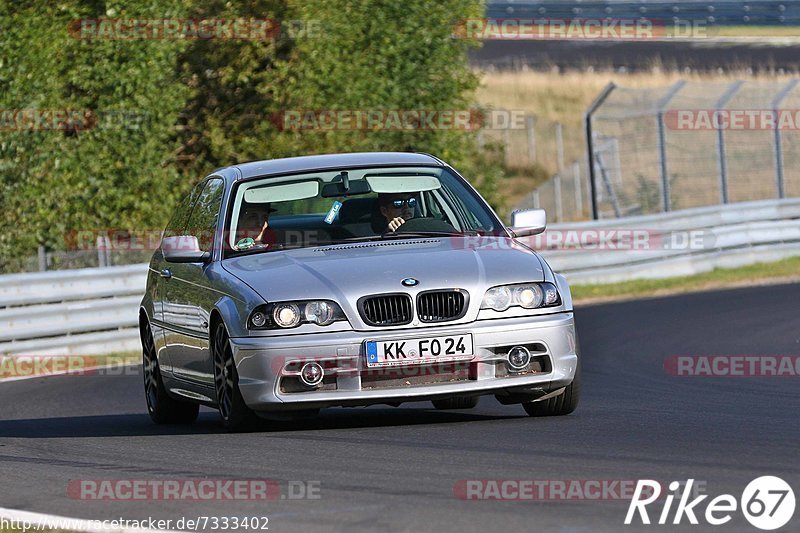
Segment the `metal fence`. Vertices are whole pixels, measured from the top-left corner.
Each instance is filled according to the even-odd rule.
[[[589,169],[589,158],[566,165],[559,164],[560,171],[516,205],[516,209],[539,207],[547,209],[550,221],[559,222],[649,214],[704,206],[800,196],[800,79],[777,82],[694,82],[680,81],[667,87],[640,89],[620,87],[610,83],[598,96],[586,113],[587,154],[591,152],[593,165]]]
[[[37,254],[11,261],[7,260],[0,268],[0,275],[22,272],[39,272],[99,267],[121,266],[148,262],[154,250],[150,248],[136,249],[122,246],[116,247],[107,240],[103,242],[99,238],[95,246],[77,250],[50,250],[43,246],[38,247]]]
[[[593,161],[592,177],[595,217],[602,218],[654,213],[709,205],[800,196],[800,104],[799,79],[786,82],[678,82],[671,86],[654,89],[632,89],[609,85],[587,113],[587,145]]]
[[[548,214],[548,220],[554,222],[562,222],[587,220],[591,218],[591,191],[588,185],[589,181],[589,176],[586,160],[577,160],[566,166],[563,171],[554,175],[534,190],[515,206],[515,209],[544,208]]]
[[[746,2],[723,0],[641,0],[637,1],[619,0],[490,0],[487,4],[487,15],[498,18],[519,17],[582,18],[601,18],[611,16],[631,19],[645,16],[666,21],[676,17],[687,20],[704,20],[711,23],[735,25],[767,25],[772,26],[797,24],[800,19],[800,3],[796,0],[750,0]]]

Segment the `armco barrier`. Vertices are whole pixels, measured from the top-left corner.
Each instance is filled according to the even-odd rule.
[[[556,250],[539,249],[556,271],[563,273],[571,283],[606,283],[636,279],[649,279],[696,274],[718,267],[732,267],[800,255],[800,199],[741,203],[614,220],[551,225],[549,231],[616,229],[642,229],[651,232],[702,230],[708,245],[698,249],[621,250],[617,249],[575,250],[560,248]],[[145,286],[147,265],[126,266],[0,276],[0,354],[91,354],[138,350],[137,307]]]
[[[596,249],[583,249],[561,246],[557,249],[538,248],[554,270],[564,274],[572,284],[610,283],[638,279],[655,279],[696,274],[709,271],[719,267],[728,268],[761,262],[773,261],[800,255],[800,199],[748,202],[683,210],[657,215],[650,215],[611,220],[550,225],[547,231],[576,232],[584,237],[589,230],[641,230],[647,232],[651,240],[658,241],[659,235],[668,235],[672,232],[695,232],[702,235],[703,247],[690,249],[685,248],[640,250],[613,249],[601,246]]]
[[[138,334],[138,305],[145,288],[147,265],[139,265],[19,274],[0,276],[0,354],[93,354],[137,350],[139,345]]]

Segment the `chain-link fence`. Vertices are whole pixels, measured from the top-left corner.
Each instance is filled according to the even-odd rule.
[[[131,249],[131,247],[116,246],[107,239],[105,240],[98,239],[94,246],[75,250],[49,250],[43,246],[39,246],[36,255],[32,255],[9,262],[0,269],[0,275],[4,274],[58,270],[67,270],[84,268],[117,266],[144,263],[149,261],[154,250],[150,248]]]
[[[478,131],[478,142],[484,148],[490,144],[499,146],[503,148],[505,166],[512,171],[529,168],[533,165],[537,165],[543,168],[561,168],[564,164],[565,153],[564,138],[564,129],[560,123],[541,120],[534,115],[520,110],[492,110],[493,116],[508,116],[508,119],[494,120],[494,127],[488,127]]]
[[[484,149],[490,145],[502,148],[505,166],[510,176],[518,176],[528,184],[525,190],[530,191],[530,187],[538,187],[530,193],[525,193],[523,198],[515,191],[507,189],[508,197],[514,201],[511,209],[522,209],[540,206],[548,210],[552,219],[559,221],[584,219],[591,216],[590,192],[587,186],[588,168],[584,158],[569,161],[569,154],[574,157],[576,132],[568,129],[558,122],[541,120],[534,115],[517,111],[496,110],[496,113],[518,114],[517,119],[510,121],[511,127],[482,129],[478,135],[479,142]],[[550,179],[541,184],[542,177],[556,171]]]
[[[594,163],[592,182],[597,218],[653,213],[702,206],[800,195],[800,88],[796,79],[788,82],[678,82],[671,86],[654,89],[631,89],[609,85],[587,113],[588,147]]]
[[[591,218],[591,192],[588,186],[588,168],[585,160],[577,160],[565,166],[565,170],[554,175],[548,180],[535,189],[516,205],[514,209],[544,208],[547,212],[549,222],[560,222],[586,220]]]
[[[557,166],[560,170],[516,205],[516,209],[539,207],[546,209],[550,220],[559,222],[655,213],[701,206],[765,199],[800,196],[800,80],[789,81],[679,82],[666,87],[637,89],[608,85],[587,112],[587,153],[592,153],[593,168],[589,169],[588,158],[565,165],[562,154]],[[521,156],[521,149],[508,142],[510,158]]]

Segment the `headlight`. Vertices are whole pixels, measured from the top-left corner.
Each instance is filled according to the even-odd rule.
[[[277,325],[283,328],[291,328],[299,325],[301,318],[299,307],[298,305],[291,303],[286,304],[281,304],[275,307],[273,311],[273,319]]]
[[[309,323],[321,326],[326,326],[340,320],[347,320],[339,305],[331,301],[313,300],[311,301],[281,302],[262,305],[253,310],[248,320],[248,329],[254,330],[294,328],[304,323]]]
[[[544,291],[537,285],[532,285],[526,286],[515,287],[513,291],[514,301],[519,303],[522,307],[530,309],[539,307],[544,299]]]
[[[502,286],[489,289],[486,293],[483,300],[482,308],[490,308],[499,311],[503,311],[509,308],[512,304],[513,299],[511,290],[507,287]]]
[[[324,301],[312,301],[305,305],[304,315],[307,322],[314,323],[322,326],[327,325],[333,322],[335,317],[335,311],[332,305]]]
[[[561,301],[555,284],[544,282],[546,283],[531,283],[501,286],[491,288],[486,292],[481,305],[481,309],[490,309],[501,312],[513,306],[531,309],[560,305]]]

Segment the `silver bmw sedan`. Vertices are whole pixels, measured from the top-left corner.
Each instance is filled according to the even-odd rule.
[[[515,211],[511,227],[506,227],[478,192],[450,166],[432,155],[412,153],[353,153],[259,161],[218,169],[202,180],[176,208],[150,263],[146,292],[139,313],[148,413],[156,423],[190,423],[196,419],[200,404],[218,409],[227,429],[243,431],[262,419],[312,415],[325,407],[431,401],[438,410],[475,408],[480,395],[494,395],[501,404],[521,404],[530,416],[564,415],[574,411],[579,399],[580,366],[570,290],[564,277],[553,272],[541,256],[524,243],[524,237],[545,231],[544,210]]]

